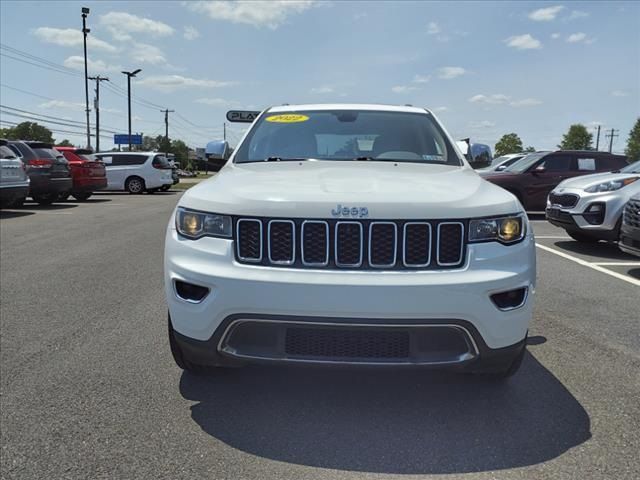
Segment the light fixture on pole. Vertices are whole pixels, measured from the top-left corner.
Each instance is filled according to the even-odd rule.
[[[131,78],[136,76],[142,69],[138,69],[131,72],[125,71],[120,72],[127,76],[128,92],[128,135],[129,151],[131,151]]]
[[[90,9],[86,7],[82,7],[82,21],[83,27],[82,29],[84,41],[84,67],[85,89],[85,99],[86,121],[87,148],[91,148],[90,119],[89,99],[88,94],[88,78],[87,55],[87,35],[90,31],[90,29],[86,28],[86,17],[90,14]]]

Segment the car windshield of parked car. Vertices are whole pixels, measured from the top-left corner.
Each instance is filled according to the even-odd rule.
[[[296,160],[300,159],[342,161],[365,160],[445,164],[461,166],[462,162],[439,126],[428,113],[423,113],[355,110],[322,110],[314,111],[273,112],[264,114],[253,127],[235,155],[234,163]]]
[[[543,152],[539,153],[533,153],[525,156],[519,160],[509,166],[502,171],[506,172],[519,173],[523,173],[538,161],[548,154],[548,152]]]
[[[640,160],[639,160],[625,167],[620,170],[621,173],[640,173]]]

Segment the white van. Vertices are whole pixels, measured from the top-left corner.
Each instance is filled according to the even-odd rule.
[[[173,184],[171,167],[163,153],[153,152],[102,152],[94,155],[105,164],[108,184],[106,190],[125,190],[133,194],[139,194],[145,191],[152,192],[159,190],[164,186],[169,186]]]

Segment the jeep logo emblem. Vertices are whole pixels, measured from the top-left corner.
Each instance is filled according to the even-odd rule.
[[[353,207],[345,206],[338,204],[336,208],[331,210],[332,216],[337,218],[341,217],[354,218],[364,218],[368,217],[369,212],[367,207]]]

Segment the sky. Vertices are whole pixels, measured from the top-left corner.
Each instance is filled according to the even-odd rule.
[[[164,107],[176,111],[169,114],[169,137],[182,139],[193,148],[222,138],[227,109],[257,110],[285,103],[361,103],[408,104],[430,108],[454,137],[494,145],[503,134],[516,132],[527,146],[554,150],[571,123],[583,123],[595,134],[597,125],[602,125],[601,150],[606,129],[617,129],[613,151],[624,151],[629,131],[640,114],[640,2],[446,2],[250,1],[34,2],[0,1],[0,95],[2,127],[25,120],[33,113],[46,116],[57,140],[65,138],[80,146],[86,143],[81,122],[85,121],[81,6],[89,7],[88,29],[89,74],[110,77],[100,87],[101,149],[111,149],[113,132],[127,133],[126,77],[120,71],[143,69],[133,81],[132,131],[152,135],[164,134]],[[226,124],[227,138],[234,146],[247,125]],[[90,82],[90,104],[93,98],[94,82]]]

